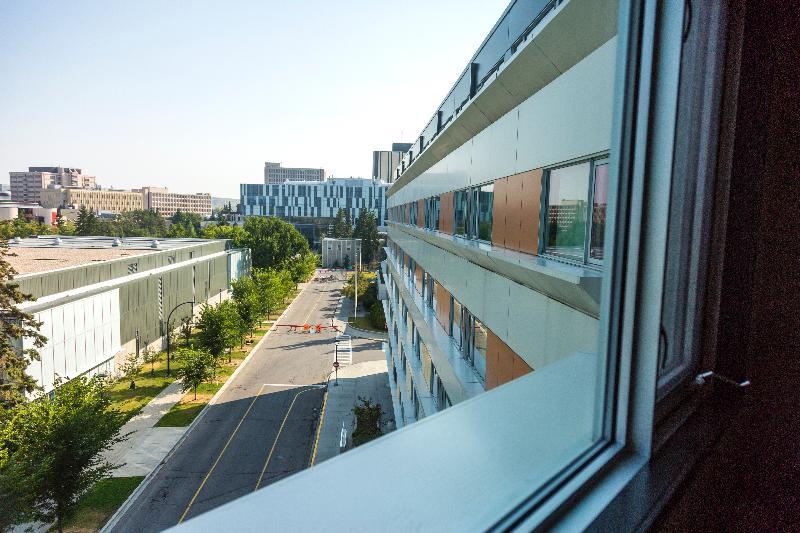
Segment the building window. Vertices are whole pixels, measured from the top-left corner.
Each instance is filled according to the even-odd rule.
[[[454,234],[459,235],[467,235],[467,215],[468,193],[468,189],[454,192]]]
[[[477,205],[474,210],[476,218],[477,238],[480,240],[491,241],[492,235],[493,215],[492,217],[494,184],[490,183],[476,188],[476,193]]]
[[[543,252],[549,254],[584,262],[600,262],[603,257],[603,238],[608,185],[608,160],[587,161],[550,170],[545,179],[546,194],[542,196],[545,200],[545,224]]]
[[[425,228],[435,230],[439,229],[440,196],[435,196],[425,200]]]

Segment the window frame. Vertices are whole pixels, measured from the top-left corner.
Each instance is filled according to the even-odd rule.
[[[546,168],[542,176],[542,181],[540,207],[540,223],[539,248],[538,252],[540,256],[590,267],[602,267],[603,260],[594,259],[590,257],[591,245],[591,238],[593,227],[593,206],[595,183],[595,172],[597,167],[604,164],[610,164],[610,154],[606,152],[600,155],[596,155],[564,163]],[[584,230],[583,252],[580,259],[574,255],[552,251],[548,251],[547,238],[550,224],[548,215],[550,186],[550,176],[552,171],[578,165],[589,163],[587,200],[586,205],[586,222]]]

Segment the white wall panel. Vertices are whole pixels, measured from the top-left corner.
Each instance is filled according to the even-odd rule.
[[[47,344],[40,350],[41,362],[31,365],[29,372],[47,392],[51,390],[56,376],[73,378],[111,360],[120,349],[119,289],[108,291],[64,304],[35,314],[35,318],[43,323],[40,330],[48,339]],[[25,341],[29,347],[31,341]]]
[[[610,145],[614,71],[617,38],[612,38],[566,72],[513,109],[427,170],[389,198],[388,205],[393,206],[534,169],[545,167],[607,151]]]

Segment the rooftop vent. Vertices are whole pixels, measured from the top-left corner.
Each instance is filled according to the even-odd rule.
[[[122,244],[122,240],[119,238],[115,238],[112,243],[112,246],[117,247],[121,245]]]
[[[153,248],[158,248],[159,244],[159,241],[154,239],[152,242],[150,247]]]
[[[60,246],[62,243],[62,241],[60,237],[56,237],[53,242],[53,245],[56,246]]]

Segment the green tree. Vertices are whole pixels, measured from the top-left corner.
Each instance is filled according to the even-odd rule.
[[[295,259],[289,264],[288,269],[290,275],[296,287],[297,283],[305,282],[311,277],[318,265],[319,261],[319,256],[313,253],[307,253],[300,257]]]
[[[154,374],[154,364],[159,361],[160,355],[158,351],[149,347],[147,341],[144,341],[144,345],[145,347],[142,351],[142,360],[144,364],[150,364],[150,375],[153,376]]]
[[[244,337],[249,334],[252,338],[253,331],[260,318],[262,310],[258,297],[254,281],[250,276],[235,279],[232,285],[233,299],[239,318],[240,332],[240,345],[244,345]]]
[[[0,476],[14,476],[16,484],[24,483],[28,486],[30,495],[15,519],[33,519],[45,522],[55,520],[58,531],[63,531],[63,520],[72,513],[79,498],[97,481],[108,476],[115,466],[101,459],[100,453],[125,438],[118,434],[125,416],[110,408],[110,402],[104,382],[98,378],[79,377],[65,383],[58,383],[52,397],[44,396],[35,401],[20,404],[15,407],[0,430]]]
[[[181,321],[180,330],[180,334],[184,339],[184,343],[187,348],[190,342],[193,329],[193,316],[186,316]]]
[[[130,390],[136,389],[136,385],[135,381],[137,376],[141,373],[142,364],[141,355],[134,351],[127,356],[123,364],[121,365],[120,370],[125,378],[130,380]]]
[[[72,236],[77,234],[77,229],[75,224],[71,221],[66,219],[59,214],[56,220],[57,234],[65,236]]]
[[[198,338],[200,343],[210,354],[216,358],[222,355],[227,345],[227,337],[230,333],[226,329],[226,325],[225,318],[217,306],[212,306],[208,304],[204,304],[197,322],[197,327],[199,331]]]
[[[228,362],[231,362],[231,352],[241,340],[243,345],[243,338],[247,331],[247,327],[239,313],[238,307],[234,301],[230,300],[226,300],[217,305],[219,312],[222,313],[225,333],[225,348],[228,352]]]
[[[30,314],[19,309],[18,305],[33,298],[19,290],[18,285],[11,280],[16,272],[4,257],[8,255],[8,243],[0,238],[0,405],[7,406],[24,401],[26,394],[32,393],[37,387],[33,378],[26,374],[26,370],[32,361],[39,361],[38,349],[44,346],[47,339],[39,333],[40,323]],[[23,350],[16,347],[19,339],[26,340]]]
[[[340,208],[337,212],[332,229],[332,237],[337,238],[350,238],[353,234],[353,228],[349,210],[342,208]]]
[[[296,228],[290,224],[274,217],[250,217],[245,220],[243,228],[247,235],[243,244],[251,250],[253,267],[262,268],[272,268],[279,269],[287,267],[291,260],[296,257],[301,257],[310,252],[308,242]]]
[[[167,233],[166,223],[163,217],[157,212],[153,210],[135,210],[122,213],[117,217],[117,222],[122,232],[122,235],[126,237],[147,237],[160,238],[164,237]]]
[[[76,224],[76,234],[82,236],[96,235],[97,218],[95,214],[85,206],[81,205],[79,209]]]
[[[234,248],[239,248],[246,246],[246,242],[248,235],[242,227],[236,226],[211,224],[202,230],[201,237],[207,239],[230,239]]]
[[[353,237],[361,239],[362,263],[368,264],[379,259],[380,243],[376,217],[375,213],[362,207],[357,221]]]
[[[259,305],[259,313],[262,317],[266,316],[268,320],[275,310],[277,310],[286,297],[285,288],[280,277],[276,271],[264,269],[254,269],[253,274],[253,279]]]
[[[195,401],[197,398],[197,390],[198,386],[207,381],[212,377],[212,371],[214,367],[214,357],[206,351],[185,349],[181,351],[181,357],[183,364],[178,370],[177,375],[182,381],[182,392],[193,390]]]

